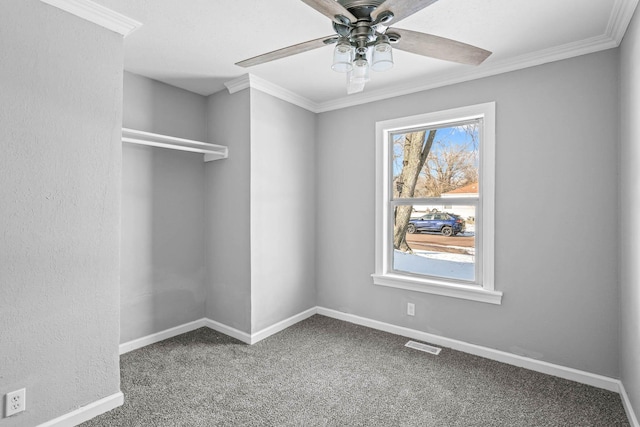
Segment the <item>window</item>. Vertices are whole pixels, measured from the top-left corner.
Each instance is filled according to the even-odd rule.
[[[372,276],[375,284],[497,304],[501,303],[502,293],[494,290],[494,196],[495,156],[495,102],[380,122],[376,126],[376,270]]]

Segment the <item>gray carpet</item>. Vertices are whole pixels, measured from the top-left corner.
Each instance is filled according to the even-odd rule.
[[[128,353],[121,357],[122,390],[125,395],[125,405],[88,422],[82,426],[473,426],[629,426],[618,394],[447,349],[436,356],[404,347],[409,339],[329,318],[316,315],[252,346],[247,345],[217,332],[204,328]]]

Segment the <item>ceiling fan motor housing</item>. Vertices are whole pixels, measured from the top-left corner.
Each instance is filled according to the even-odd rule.
[[[359,20],[370,20],[371,13],[381,4],[385,1],[383,0],[337,0],[343,6],[350,12]]]
[[[349,39],[356,49],[356,52],[362,55],[366,53],[367,47],[373,43],[376,39],[375,30],[376,25],[379,21],[373,22],[371,15],[377,7],[385,1],[383,0],[336,0],[341,5],[357,18],[357,22],[351,22],[342,16],[338,17],[344,24],[339,24],[334,21],[334,28],[339,35]],[[390,13],[388,18],[394,16]],[[387,17],[387,13],[383,16]]]

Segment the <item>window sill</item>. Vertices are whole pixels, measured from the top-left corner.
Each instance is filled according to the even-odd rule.
[[[490,290],[475,286],[461,285],[453,283],[441,282],[424,279],[410,278],[406,276],[391,274],[372,274],[373,281],[375,285],[386,286],[414,291],[439,295],[500,305],[502,298],[502,292]]]

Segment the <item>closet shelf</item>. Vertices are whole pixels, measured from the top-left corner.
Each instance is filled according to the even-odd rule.
[[[204,154],[204,161],[206,162],[228,158],[228,148],[224,146],[186,139],[169,136],[125,128],[122,128],[122,141],[130,143],[179,150]]]

